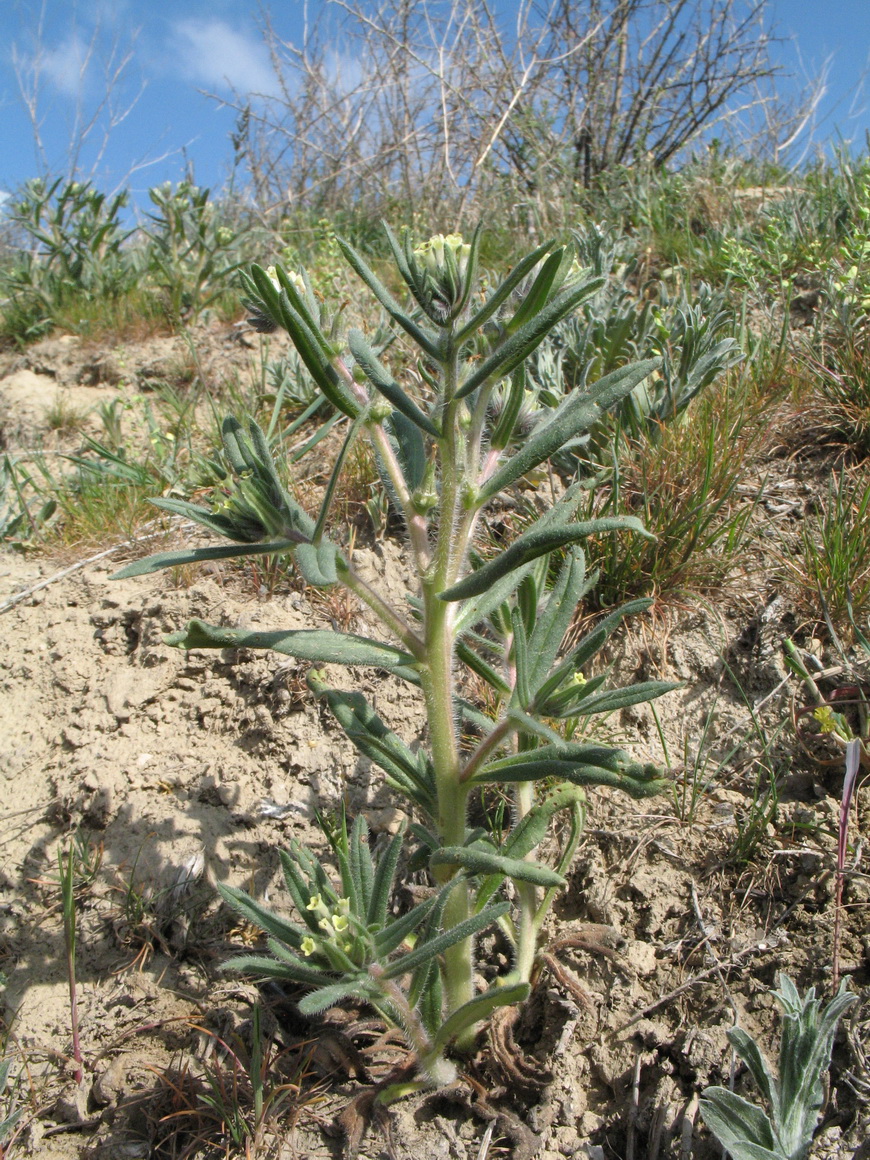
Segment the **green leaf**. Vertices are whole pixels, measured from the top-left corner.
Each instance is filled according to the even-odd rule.
[[[529,811],[511,830],[500,851],[506,857],[516,859],[523,858],[539,845],[546,836],[551,821],[555,814],[566,809],[578,810],[581,815],[580,826],[585,815],[586,794],[581,787],[564,783],[552,791]],[[475,900],[475,909],[481,909],[501,885],[505,875],[498,873],[485,878],[481,884]]]
[[[292,541],[280,540],[275,542],[244,545],[220,546],[192,549],[182,549],[155,554],[144,558],[125,567],[112,575],[110,579],[124,579],[148,574],[166,568],[207,561],[266,554],[283,554],[297,549],[299,545]]]
[[[578,644],[558,665],[539,688],[536,697],[536,703],[539,707],[562,685],[566,678],[582,668],[601,648],[625,616],[647,610],[653,601],[645,597],[629,602],[615,610],[600,621],[592,631],[584,636]]]
[[[368,826],[363,816],[359,815],[355,820],[350,838],[349,853],[350,870],[356,895],[359,901],[354,912],[367,917],[372,903],[375,869],[368,841]]]
[[[352,634],[320,629],[301,630],[250,631],[212,626],[198,619],[191,619],[185,629],[164,637],[168,645],[188,649],[213,648],[239,648],[268,649],[303,660],[326,663],[379,667],[388,669],[417,663],[411,655],[391,645]]]
[[[457,657],[474,672],[484,680],[495,690],[503,696],[509,696],[512,689],[503,676],[464,641],[460,640],[456,646]]]
[[[661,771],[651,764],[643,765],[633,762],[624,751],[601,746],[565,742],[561,745],[546,745],[533,750],[510,755],[488,763],[471,778],[471,784],[532,781],[553,777],[579,785],[607,785],[624,790],[634,797],[651,796],[664,791],[669,783],[661,777]]]
[[[625,396],[661,365],[661,359],[650,359],[623,367],[604,377],[586,391],[575,391],[568,395],[547,420],[536,428],[518,451],[498,469],[480,488],[480,498],[485,500],[497,494],[549,458],[566,443],[592,427],[606,409]]]
[[[433,1056],[440,1054],[450,1043],[467,1029],[487,1018],[496,1009],[503,1006],[512,1006],[522,1003],[527,999],[531,989],[529,983],[516,983],[504,986],[494,986],[461,1006],[442,1024],[433,1041]]]
[[[392,979],[414,970],[450,947],[472,936],[495,922],[511,908],[507,901],[490,907],[463,921],[453,928],[427,941],[389,965],[382,977],[386,979]]]
[[[632,531],[649,539],[656,538],[645,530],[640,520],[633,516],[607,517],[561,527],[541,527],[536,525],[520,536],[501,554],[448,589],[438,594],[442,601],[457,601],[486,592],[493,583],[523,565],[560,548],[606,531],[619,530]]]
[[[761,1092],[771,1109],[776,1121],[779,1111],[779,1094],[777,1084],[767,1060],[752,1037],[739,1027],[732,1027],[727,1033],[729,1041],[748,1068]]]
[[[372,384],[393,406],[410,420],[419,428],[436,438],[441,438],[441,431],[432,421],[402,389],[390,373],[380,362],[360,330],[352,328],[348,334],[348,345],[356,361]]]
[[[385,424],[395,446],[402,472],[409,491],[414,492],[422,483],[425,475],[427,459],[424,441],[419,427],[399,411],[394,411]]]
[[[381,929],[386,924],[396,871],[403,844],[404,834],[404,825],[392,839],[386,850],[381,853],[375,871],[367,917],[368,924],[376,929]]]
[[[364,413],[361,412],[351,425],[347,435],[337,456],[326,488],[319,515],[311,536],[312,544],[319,547],[321,543],[335,490],[347,456],[355,440],[364,421]]]
[[[561,247],[547,257],[520,305],[506,328],[509,333],[513,333],[542,309],[550,297],[554,287],[558,289],[563,283],[572,263],[573,255],[567,247]]]
[[[503,854],[513,858],[522,858],[536,848],[545,837],[551,820],[559,811],[578,805],[585,805],[586,795],[580,787],[573,785],[562,785],[553,790],[540,802],[534,806],[512,829],[503,847]]]
[[[815,988],[811,988],[802,998],[789,977],[781,972],[778,977],[780,992],[774,992],[783,1008],[782,1027],[779,1057],[779,1115],[776,1127],[785,1148],[796,1154],[799,1149],[808,1148],[824,1101],[823,1075],[829,1067],[836,1026],[843,1012],[857,998],[846,990],[847,981],[843,980],[840,989],[820,1014],[821,1001],[815,997]]]
[[[439,899],[439,893],[434,893],[431,897],[418,904],[410,911],[391,922],[374,936],[375,953],[378,960],[383,960],[406,940],[405,939],[427,918]]]
[[[513,436],[517,420],[520,413],[525,396],[526,380],[525,365],[521,364],[513,373],[511,377],[511,384],[506,403],[495,428],[490,435],[490,447],[497,450],[502,450],[508,446]]]
[[[753,1154],[761,1160],[790,1160],[777,1148],[773,1129],[769,1119],[762,1110],[742,1097],[721,1087],[710,1087],[704,1090],[700,1105],[701,1114],[706,1124],[725,1148],[738,1160],[751,1155],[745,1148],[748,1144],[762,1150]]]
[[[528,707],[532,699],[532,695],[529,681],[529,669],[530,665],[526,629],[520,607],[516,604],[511,611],[511,617],[513,632],[513,654],[514,666],[516,675],[512,703],[520,707]]]
[[[284,956],[280,959],[254,955],[241,955],[220,964],[218,969],[224,971],[236,971],[262,978],[277,978],[312,986],[321,986],[329,976],[324,972],[309,966],[301,960],[290,961]]]
[[[551,715],[562,717],[573,716],[590,716],[594,714],[614,712],[632,705],[648,702],[683,686],[678,682],[649,681],[622,688],[608,690],[602,693],[584,696],[568,707],[564,705],[559,706],[558,712]],[[541,707],[541,712],[546,716],[550,716],[548,703]],[[583,687],[578,687],[578,693],[583,693]]]
[[[609,675],[605,672],[580,683],[571,680],[556,691],[546,696],[539,692],[533,707],[535,711],[543,714],[546,709],[546,716],[558,719],[574,717],[582,714],[584,702],[594,693],[605,684]],[[547,680],[545,687],[551,687],[551,681]]]
[[[558,295],[543,307],[537,315],[526,323],[514,334],[501,343],[497,348],[460,386],[456,393],[458,399],[466,397],[488,380],[507,376],[529,357],[560,321],[575,309],[586,298],[590,297],[604,283],[602,278],[593,278],[579,285],[573,285]]]
[[[586,576],[585,557],[581,547],[572,547],[567,554],[553,588],[548,595],[546,605],[540,613],[528,644],[531,666],[529,680],[532,688],[536,690],[548,673],[557,656],[563,640],[572,622],[578,603],[591,585]]]
[[[319,388],[336,409],[355,419],[362,409],[362,403],[353,396],[325,353],[329,347],[319,328],[294,307],[285,289],[277,297],[277,304],[274,303],[276,292],[269,276],[261,267],[254,265],[250,270],[257,290],[274,320],[286,329],[303,362]]]
[[[219,883],[217,887],[220,894],[229,905],[246,919],[257,927],[284,943],[298,949],[307,932],[305,928],[281,918],[258,903],[242,890]]]
[[[318,545],[310,544],[299,544],[291,556],[299,572],[308,584],[315,587],[328,587],[338,582],[338,569],[343,560],[336,546],[325,540]]]
[[[259,529],[256,535],[246,537],[239,533],[244,531],[231,518],[214,513],[211,509],[179,499],[155,497],[148,501],[158,508],[197,523],[220,536],[240,542],[252,542],[260,539]]]
[[[457,865],[470,873],[483,875],[498,874],[515,880],[526,881],[542,887],[562,887],[566,885],[564,877],[543,864],[508,857],[480,847],[472,846],[445,847],[436,851],[430,858],[430,866],[449,865]]]
[[[430,763],[424,758],[422,766],[420,760],[398,736],[389,730],[368,703],[365,697],[359,693],[329,689],[312,673],[307,680],[315,694],[324,698],[345,733],[359,751],[379,766],[385,773],[391,785],[416,802],[429,813],[433,813],[435,800],[435,785]]]
[[[318,1014],[352,996],[366,998],[370,997],[371,985],[364,976],[352,980],[323,987],[303,997],[298,1004],[298,1011],[305,1016],[310,1016]]]
[[[336,236],[336,241],[345,257],[353,269],[368,286],[393,319],[431,358],[439,359],[442,355],[434,338],[405,313],[391,293],[380,281],[365,262],[349,244],[340,237]]]
[[[469,629],[485,620],[497,609],[506,603],[525,577],[531,574],[535,567],[535,561],[531,561],[527,564],[521,566],[494,583],[486,590],[480,593],[476,598],[468,600],[463,606],[456,621],[456,630],[459,635],[467,633]]]
[[[544,243],[519,261],[481,307],[458,333],[455,341],[459,346],[468,338],[479,330],[485,322],[492,318],[522,280],[555,245],[555,241],[551,240]]]

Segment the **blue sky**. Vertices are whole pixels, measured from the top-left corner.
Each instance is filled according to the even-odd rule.
[[[232,90],[272,92],[275,84],[262,34],[263,8],[244,0],[17,0],[0,0],[0,110],[4,144],[0,157],[0,189],[10,190],[46,167],[59,173],[67,164],[69,140],[81,135],[107,89],[106,78],[124,64],[114,88],[115,108],[105,109],[87,136],[80,160],[83,174],[108,191],[123,182],[141,196],[148,187],[166,180],[177,180],[191,164],[198,182],[218,189],[228,177],[232,152],[229,140],[235,114],[198,90],[229,98]],[[815,76],[827,66],[828,90],[819,108],[817,138],[821,142],[841,137],[862,149],[870,122],[870,84],[865,83],[870,51],[870,0],[769,0],[783,44],[776,49],[781,65],[797,75]],[[273,0],[270,16],[280,37],[299,41],[304,7],[297,0]],[[36,133],[24,98],[36,94]],[[516,0],[494,0],[494,8],[510,13]],[[119,121],[109,134],[104,133],[107,116]],[[311,13],[322,7],[322,0],[308,0]]]

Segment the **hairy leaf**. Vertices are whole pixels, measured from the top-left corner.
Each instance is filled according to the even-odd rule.
[[[189,649],[214,648],[239,648],[268,649],[299,659],[317,662],[378,667],[390,669],[400,666],[415,664],[414,657],[394,646],[352,634],[320,629],[298,630],[251,631],[213,626],[193,618],[184,629],[165,637],[166,643],[174,647]]]

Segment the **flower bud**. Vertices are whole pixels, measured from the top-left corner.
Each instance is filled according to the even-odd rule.
[[[437,234],[414,248],[413,255],[419,287],[427,314],[441,326],[456,317],[466,297],[466,279],[472,247],[457,233],[447,235]]]

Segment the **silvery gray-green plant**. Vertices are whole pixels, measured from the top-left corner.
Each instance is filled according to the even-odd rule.
[[[351,329],[344,340],[304,274],[254,266],[244,281],[248,305],[263,330],[284,327],[325,401],[347,421],[347,433],[316,516],[294,502],[276,469],[268,439],[255,422],[226,418],[222,435],[228,475],[208,506],[165,497],[157,506],[196,521],[234,544],[158,554],[121,571],[132,576],[183,563],[259,554],[284,556],[312,587],[344,586],[359,598],[382,626],[374,638],[323,629],[259,632],[214,627],[195,619],[167,640],[181,648],[267,648],[305,661],[379,668],[419,691],[427,721],[425,746],[413,749],[383,723],[361,693],[330,688],[316,667],[308,680],[358,750],[377,765],[414,820],[375,858],[364,822],[325,824],[340,882],[304,847],[292,843],[281,860],[296,919],[281,918],[237,889],[221,889],[228,902],[268,933],[270,957],[247,955],[230,965],[311,988],[299,1007],[312,1014],[352,996],[367,1001],[403,1030],[419,1062],[422,1083],[443,1081],[453,1070],[443,1055],[452,1042],[467,1049],[477,1025],[497,1007],[518,1002],[528,993],[543,919],[566,874],[583,825],[586,785],[611,786],[641,798],[665,787],[660,771],[595,741],[567,740],[559,726],[655,698],[674,686],[654,680],[607,692],[587,668],[624,616],[649,606],[641,599],[616,610],[569,648],[562,648],[577,605],[597,578],[586,573],[582,541],[603,531],[647,535],[635,517],[577,520],[586,484],[575,483],[496,553],[482,549],[479,533],[486,509],[595,423],[657,368],[656,359],[625,366],[568,395],[529,430],[516,430],[525,392],[524,363],[555,327],[595,291],[601,280],[575,264],[571,250],[548,242],[521,259],[485,298],[477,290],[479,228],[470,242],[438,235],[420,246],[387,230],[392,256],[413,303],[404,307],[351,246],[339,243],[348,262],[415,352],[392,371],[362,329]],[[361,577],[329,522],[332,500],[350,448],[361,437],[370,440],[390,500],[404,520],[414,583],[399,606]],[[481,993],[476,990],[474,936],[496,922],[514,946],[513,968]],[[469,801],[492,786],[512,798],[512,824],[498,835],[469,824]],[[395,914],[394,885],[409,840],[411,868],[429,871],[433,892],[407,913]],[[555,818],[565,819],[555,868],[534,859]],[[486,710],[469,699],[473,679],[487,687]],[[512,900],[499,898],[507,882]]]
[[[23,242],[11,267],[2,279],[7,332],[26,342],[49,332],[59,311],[73,300],[109,300],[120,296],[133,287],[138,274],[134,258],[126,243],[133,231],[125,226],[121,217],[130,197],[125,190],[109,198],[88,183],[57,178],[51,184],[40,178],[27,181],[10,204],[7,221]]]
[[[728,1031],[729,1041],[749,1070],[767,1105],[769,1113],[725,1087],[706,1088],[699,1106],[705,1122],[734,1160],[806,1160],[824,1100],[823,1079],[829,1067],[835,1032],[840,1017],[857,997],[846,990],[847,980],[843,981],[838,992],[823,1010],[813,987],[802,997],[788,976],[781,972],[778,977],[780,990],[774,993],[783,1010],[779,1057],[779,1081],[775,1078],[767,1060],[752,1037],[736,1026]]]
[[[245,230],[222,216],[220,208],[210,197],[210,190],[185,179],[174,187],[169,182],[149,189],[149,197],[155,209],[147,214],[148,222],[144,232],[148,240],[147,262],[150,275],[164,291],[173,317],[193,320],[230,287],[230,277],[241,265],[239,244]]]
[[[723,296],[702,282],[691,295],[684,286],[674,295],[663,282],[646,282],[641,292],[636,288],[638,261],[625,241],[593,223],[573,235],[578,258],[602,279],[599,288],[582,303],[579,311],[563,320],[531,358],[529,378],[537,406],[554,407],[588,377],[596,379],[632,361],[657,356],[661,364],[620,401],[583,441],[582,458],[609,465],[613,434],[617,426],[636,440],[658,443],[663,425],[678,418],[698,395],[744,356],[733,334],[734,320]],[[563,451],[561,459],[570,461]]]

